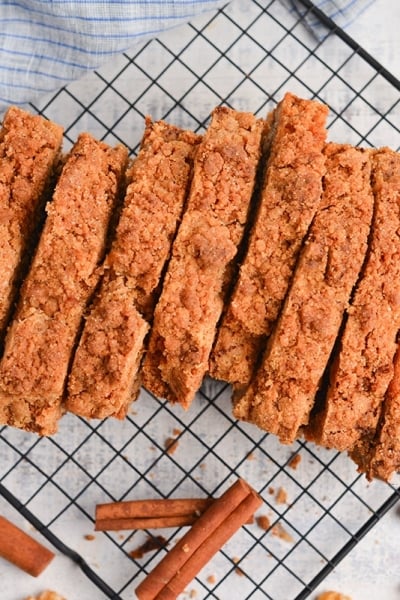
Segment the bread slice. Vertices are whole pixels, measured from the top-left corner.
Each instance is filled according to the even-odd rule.
[[[246,386],[249,382],[261,351],[276,319],[287,290],[297,256],[304,238],[321,198],[321,184],[325,160],[322,152],[326,137],[327,107],[319,102],[301,99],[288,92],[274,111],[272,126],[269,135],[270,153],[262,186],[260,206],[251,232],[247,253],[241,266],[237,283],[218,330],[216,342],[210,360],[210,374],[215,378],[230,382],[236,387]]]
[[[377,195],[384,195],[389,198],[393,213],[387,216],[394,222],[379,226],[389,229],[386,249],[380,255],[381,260],[387,261],[389,273],[381,292],[389,301],[389,306],[392,310],[389,318],[390,326],[390,331],[394,337],[390,341],[389,349],[393,349],[392,341],[396,340],[396,351],[393,362],[388,371],[384,368],[385,382],[392,376],[382,404],[378,402],[371,404],[363,418],[362,423],[365,427],[350,454],[353,459],[358,465],[361,472],[365,472],[369,479],[378,478],[387,481],[392,477],[393,473],[400,470],[400,353],[398,336],[395,331],[397,318],[397,332],[400,328],[398,306],[400,299],[399,271],[400,251],[399,244],[395,238],[396,232],[392,231],[396,221],[399,227],[400,211],[400,154],[387,150],[376,153],[376,166],[374,176],[374,186]],[[391,356],[387,356],[388,364]],[[394,239],[391,245],[391,235]],[[397,237],[400,232],[397,228]],[[383,389],[384,382],[380,385]]]
[[[137,376],[144,348],[144,340],[149,328],[165,265],[169,258],[171,245],[183,208],[192,175],[193,158],[201,138],[193,133],[178,128],[161,121],[154,123],[148,118],[139,153],[128,173],[128,186],[114,241],[105,261],[105,274],[99,291],[87,317],[69,378],[66,408],[70,411],[85,417],[103,418],[110,415],[120,418],[125,416],[130,403],[140,387]]]
[[[51,188],[60,157],[63,133],[62,127],[39,116],[33,115],[16,107],[10,107],[6,112],[0,133],[0,313],[0,337],[3,338],[21,279],[28,265],[33,246],[34,232],[43,218],[45,201],[51,194]]]
[[[145,386],[157,396],[179,403],[185,408],[189,406],[208,369],[208,361],[215,334],[216,326],[221,314],[226,293],[232,274],[232,266],[245,226],[261,153],[262,134],[265,122],[248,113],[241,113],[225,107],[214,109],[210,125],[206,132],[195,159],[193,179],[187,206],[174,245],[161,296],[155,310],[154,320],[143,368],[143,381]]]
[[[400,229],[399,191],[400,155],[388,149],[382,149],[373,153],[372,164],[372,184],[375,200],[374,215],[367,259],[348,312],[348,317],[330,373],[330,381],[324,408],[316,418],[313,428],[313,439],[319,444],[340,450],[353,450],[357,444],[367,444],[374,438],[383,399],[393,375],[393,361],[396,350],[396,338],[400,325]],[[361,454],[366,450],[359,448]]]
[[[292,282],[276,325],[268,341],[262,363],[244,397],[248,411],[244,418],[277,435],[282,443],[290,444],[298,437],[300,428],[307,423],[325,369],[338,334],[345,310],[358,277],[365,257],[373,210],[373,199],[370,183],[370,166],[369,153],[346,145],[328,144],[325,149],[326,167],[323,196],[299,256]],[[242,415],[242,401],[238,400],[234,413]]]
[[[378,426],[374,437],[367,448],[363,445],[355,448],[351,455],[353,459],[358,465],[360,471],[366,473],[369,480],[376,478],[386,481],[390,480],[395,472],[400,472],[400,350],[398,346],[394,362],[394,369],[393,378],[389,385],[385,398]]]
[[[6,337],[5,350],[0,366],[0,422],[45,435],[56,432],[58,419],[62,413],[62,399],[69,363],[85,307],[98,281],[99,264],[103,258],[110,217],[115,206],[127,161],[127,150],[121,146],[114,149],[86,134],[81,134],[66,161],[51,201],[47,206],[47,217],[30,270],[23,284],[17,310]]]

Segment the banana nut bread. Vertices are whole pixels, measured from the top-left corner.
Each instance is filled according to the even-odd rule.
[[[10,107],[6,112],[0,133],[0,230],[0,335],[3,336],[13,306],[20,280],[27,267],[27,263],[34,244],[35,230],[43,216],[46,198],[51,195],[51,187],[60,156],[63,133],[62,127],[39,116],[33,115],[16,107]]]
[[[111,415],[122,419],[140,386],[136,378],[144,348],[144,340],[151,321],[165,265],[169,257],[171,245],[183,208],[190,182],[194,155],[201,138],[190,131],[186,131],[161,121],[154,123],[148,118],[139,153],[127,174],[129,183],[125,196],[121,215],[110,251],[105,260],[105,273],[101,286],[87,317],[69,376],[66,408],[70,411],[85,417],[103,418]]]
[[[323,409],[316,417],[311,429],[311,439],[322,445],[340,450],[352,450],[358,444],[367,444],[374,437],[379,417],[381,404],[393,375],[393,361],[396,350],[396,338],[400,325],[400,236],[399,183],[400,155],[391,150],[384,148],[374,152],[372,159],[372,186],[375,199],[374,213],[367,256],[363,272],[355,291],[354,298],[348,312],[348,317],[330,373],[330,381]],[[365,449],[358,447],[358,453],[363,453]]]
[[[6,337],[4,355],[0,364],[0,422],[45,435],[54,433],[57,429],[57,422],[62,413],[62,396],[71,354],[85,307],[98,281],[99,264],[103,257],[110,217],[114,208],[127,161],[127,150],[121,146],[114,149],[86,134],[81,134],[67,159],[55,189],[52,200],[47,206],[47,217],[30,270],[23,284],[17,309]]]
[[[261,154],[262,136],[265,122],[248,113],[241,113],[225,107],[219,107],[214,110],[210,124],[199,147],[195,160],[193,179],[186,209],[173,246],[172,257],[168,267],[160,299],[156,307],[148,348],[143,365],[143,383],[153,394],[181,404],[185,409],[189,406],[208,368],[208,361],[216,329],[232,274],[232,265],[244,230]]]
[[[348,305],[352,290],[358,278],[366,253],[373,209],[373,197],[370,184],[370,153],[350,146],[330,143],[325,147],[326,169],[323,184],[323,196],[299,256],[292,282],[276,325],[268,341],[261,365],[243,398],[237,400],[234,410],[235,416],[251,421],[269,432],[277,435],[282,443],[291,444],[298,436],[300,427],[307,424],[322,377],[338,334],[345,310]]]
[[[289,283],[298,253],[321,197],[325,158],[322,152],[327,133],[325,126],[328,110],[326,106],[315,101],[301,99],[288,92],[275,109],[270,134],[270,153],[266,167],[259,210],[251,232],[247,253],[241,266],[237,283],[218,330],[216,342],[210,359],[210,374],[214,377],[231,383],[238,387],[248,384],[261,351],[277,317]]]

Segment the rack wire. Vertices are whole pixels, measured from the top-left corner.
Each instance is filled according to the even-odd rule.
[[[60,551],[74,560],[94,584],[93,598],[129,599],[138,583],[183,532],[179,530],[163,530],[164,542],[157,550],[135,559],[130,554],[148,535],[154,537],[156,532],[101,533],[90,546],[81,541],[93,528],[95,503],[121,499],[218,495],[238,476],[244,477],[261,495],[265,503],[261,513],[269,518],[271,527],[266,531],[255,524],[244,526],[197,577],[183,597],[200,599],[304,600],[399,498],[398,483],[367,482],[345,455],[323,449],[301,440],[289,447],[280,445],[276,438],[231,417],[230,387],[206,378],[190,410],[185,412],[143,391],[124,421],[87,421],[68,414],[61,420],[59,433],[50,438],[40,438],[4,426],[0,431],[0,494]],[[327,36],[318,41],[304,25],[304,18],[290,11],[277,0],[238,0],[213,13],[208,13],[118,56],[112,63],[29,107],[64,126],[67,145],[72,143],[80,131],[88,131],[110,143],[123,142],[136,154],[143,130],[145,114],[200,132],[206,127],[211,110],[220,103],[264,116],[288,90],[304,97],[317,98],[330,105],[330,139],[365,146],[387,145],[399,150],[400,83],[309,1],[302,0],[303,6],[325,24]],[[166,448],[166,440],[172,436],[176,441],[174,453]],[[293,455],[300,455],[296,469]]]

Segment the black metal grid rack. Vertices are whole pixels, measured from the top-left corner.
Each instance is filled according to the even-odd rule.
[[[260,512],[267,515],[273,528],[267,532],[254,524],[243,527],[192,583],[185,598],[195,589],[197,599],[299,600],[304,599],[397,500],[400,493],[395,484],[367,483],[347,457],[300,441],[289,447],[249,425],[234,421],[231,415],[229,388],[206,378],[191,409],[185,413],[143,391],[124,422],[109,420],[89,422],[67,414],[61,421],[59,434],[43,439],[5,427],[0,430],[0,494],[61,551],[76,561],[94,584],[92,598],[132,599],[135,586],[165,553],[165,547],[134,560],[128,553],[143,541],[144,532],[96,535],[96,543],[86,544],[81,541],[93,529],[94,504],[119,499],[156,497],[217,495],[240,475],[258,490],[266,503]],[[135,153],[141,138],[145,113],[202,132],[213,107],[221,103],[263,115],[288,91],[322,100],[330,106],[330,139],[359,145],[399,147],[400,83],[306,0],[302,0],[304,7],[325,22],[327,36],[320,42],[304,27],[304,18],[288,11],[278,0],[239,0],[214,13],[208,14],[114,59],[109,65],[29,107],[64,125],[68,146],[80,131],[88,131],[110,143],[123,142]],[[169,548],[183,532],[170,530],[163,532]],[[174,454],[165,450],[165,440],[173,435],[178,441]],[[285,489],[288,502],[280,503],[275,491]],[[298,452],[302,460],[295,470],[289,460]]]

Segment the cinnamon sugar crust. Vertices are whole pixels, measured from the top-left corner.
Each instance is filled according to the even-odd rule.
[[[365,257],[373,210],[373,199],[370,183],[370,166],[369,153],[349,146],[328,143],[325,149],[326,165],[323,196],[300,254],[291,285],[275,328],[268,342],[261,366],[244,397],[245,405],[250,407],[246,418],[260,427],[279,436],[280,442],[291,444],[298,436],[300,427],[307,424],[314,400],[340,328],[344,313],[357,280]],[[239,414],[242,409],[242,401],[238,400],[234,413]]]
[[[241,266],[237,283],[222,320],[210,361],[210,373],[213,377],[232,383],[236,388],[248,385],[258,359],[280,310],[302,242],[320,201],[325,160],[322,152],[326,137],[325,125],[328,109],[318,102],[298,98],[288,92],[274,111],[270,137],[270,153],[265,171],[258,214],[251,232],[247,253]]]
[[[63,132],[63,128],[39,116],[34,116],[16,107],[10,107],[5,115],[0,133],[0,285],[0,334],[4,333],[14,302],[23,272],[27,266],[35,230],[43,216],[45,200],[50,195],[52,181],[60,156]]]
[[[201,138],[190,131],[186,131],[161,121],[154,123],[148,118],[140,150],[127,175],[129,183],[115,237],[105,261],[105,273],[101,286],[87,317],[68,381],[67,409],[82,416],[98,418],[109,416],[123,418],[140,388],[137,375],[144,350],[144,342],[158,294],[163,270],[170,254],[171,245],[183,208],[192,173],[193,158]]]
[[[189,406],[208,368],[208,360],[215,334],[216,324],[221,314],[226,293],[232,274],[233,261],[243,234],[261,152],[261,139],[265,122],[248,113],[240,113],[224,107],[214,109],[211,122],[196,155],[193,179],[187,206],[173,248],[172,256],[165,279],[162,294],[155,310],[154,320],[143,368],[143,381],[145,386],[156,395],[181,404],[185,409]]]
[[[115,205],[127,160],[127,150],[121,146],[114,149],[86,134],[81,134],[66,161],[51,202],[47,204],[47,217],[30,270],[23,284],[17,310],[6,337],[4,356],[0,364],[0,422],[45,435],[55,433],[57,422],[62,413],[62,397],[71,354],[85,307],[98,281],[100,263],[103,258],[109,221]]]
[[[340,450],[352,450],[361,457],[367,452],[371,441],[374,437],[384,396],[393,376],[393,361],[396,350],[396,338],[400,325],[400,201],[399,189],[400,179],[400,155],[391,150],[385,148],[375,152],[372,161],[372,186],[375,198],[375,205],[367,260],[348,313],[348,317],[340,343],[340,347],[331,369],[330,382],[324,408],[316,421],[314,439],[320,444]]]
[[[86,321],[68,380],[68,394],[65,406],[68,411],[89,418],[104,418],[111,415],[121,419],[125,417],[130,403],[141,389],[136,377],[144,349],[144,340],[149,328],[148,324],[132,303],[131,292],[121,277],[114,280],[108,278],[103,281],[98,294],[93,303]]]
[[[380,419],[375,436],[368,449],[361,447],[362,452],[353,450],[352,457],[358,465],[360,471],[366,473],[368,479],[378,478],[388,482],[395,472],[400,472],[400,351],[398,347],[394,362],[394,371],[393,378],[389,385],[384,402]]]
[[[378,478],[386,481],[390,480],[394,472],[400,471],[400,352],[397,333],[396,342],[396,351],[393,362],[392,378],[384,397],[383,403],[379,405],[377,415],[375,411],[375,406],[370,407],[374,410],[369,431],[357,442],[350,455],[358,465],[360,471],[366,473],[368,479]],[[397,215],[400,215],[400,156],[393,151],[383,150],[377,157],[377,171],[375,175],[375,187],[378,193],[389,195],[393,204],[393,210],[397,206]],[[392,296],[392,302],[396,305],[399,301],[399,296],[394,296],[400,291],[396,279],[388,278],[387,286]],[[393,256],[396,267],[400,257],[400,252],[397,257]],[[397,318],[394,311],[392,318]],[[396,329],[400,329],[398,321]],[[374,432],[374,427],[377,422],[377,426]],[[388,293],[385,288],[385,295]]]

